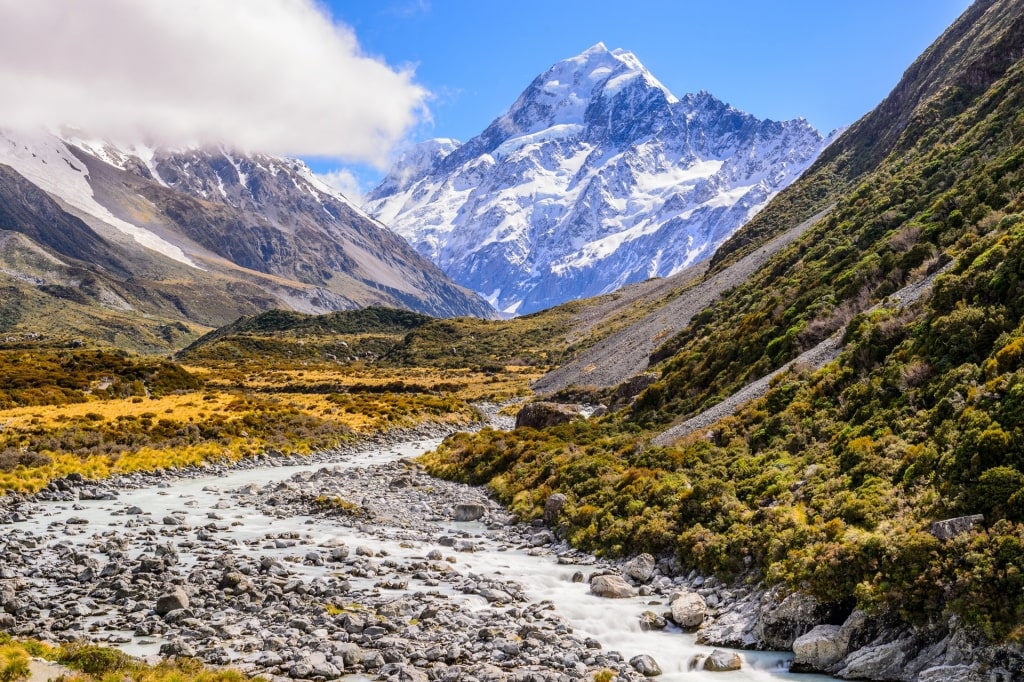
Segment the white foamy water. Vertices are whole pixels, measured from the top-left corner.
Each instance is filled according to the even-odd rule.
[[[176,480],[167,485],[123,490],[117,500],[43,503],[30,520],[9,527],[19,536],[56,532],[57,538],[46,543],[80,544],[113,531],[131,538],[136,545],[129,553],[135,555],[139,546],[161,541],[162,518],[174,514],[195,530],[214,522],[218,540],[233,542],[237,552],[286,559],[300,557],[307,551],[340,542],[352,548],[362,545],[396,560],[421,558],[436,545],[385,539],[365,530],[342,526],[329,520],[302,516],[279,518],[262,513],[247,504],[248,495],[233,492],[250,484],[260,486],[286,479],[299,472],[319,471],[324,463],[297,466],[273,466],[233,471],[223,476]],[[572,574],[588,566],[559,564],[556,557],[507,549],[496,533],[487,533],[479,524],[449,522],[447,528],[453,532],[471,532],[478,551],[459,554],[455,569],[462,573],[498,577],[520,583],[531,601],[549,600],[574,629],[575,635],[599,640],[605,650],[619,651],[626,660],[643,653],[652,656],[665,672],[658,680],[699,682],[717,680],[722,682],[788,680],[819,682],[834,679],[826,676],[788,673],[790,653],[738,651],[743,663],[741,671],[718,673],[691,668],[696,657],[708,655],[714,648],[696,645],[694,635],[675,630],[642,631],[638,622],[642,611],[666,612],[668,605],[664,598],[652,597],[613,600],[590,595],[587,583],[572,583]],[[325,466],[353,469],[419,455],[437,446],[433,438],[345,455],[339,463]],[[128,653],[145,656],[155,654],[163,641],[158,637],[134,637],[131,632],[103,632],[104,612],[98,612],[89,619],[94,637],[106,636]],[[337,569],[329,565],[312,566],[289,560],[289,570],[306,579],[329,575]],[[429,589],[447,593],[470,609],[489,608],[480,596],[459,594],[443,584]],[[278,548],[270,537],[289,533],[296,539],[293,545]],[[196,561],[188,547],[179,547],[181,563],[186,567]],[[354,588],[368,587],[376,578],[351,579]],[[63,525],[72,516],[89,521],[85,525]],[[123,514],[131,505],[143,509],[141,516]],[[57,590],[43,580],[31,581],[39,589]],[[212,521],[207,514],[213,509],[222,518]],[[347,676],[351,682],[368,678]],[[411,580],[408,590],[418,589]]]

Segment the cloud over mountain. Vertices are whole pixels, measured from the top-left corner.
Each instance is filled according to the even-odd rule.
[[[331,156],[353,161],[384,163],[389,148],[424,114],[427,91],[413,82],[413,74],[363,54],[352,30],[334,22],[313,0],[99,0],[82,2],[0,0],[0,91],[17,94],[0,99],[0,126],[15,128],[73,126],[93,135],[124,141],[146,140],[172,146],[216,142],[250,150],[281,154]]]

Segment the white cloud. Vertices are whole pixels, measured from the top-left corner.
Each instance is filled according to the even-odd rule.
[[[73,126],[95,136],[122,142],[147,141],[179,146],[218,142],[245,150],[294,155],[313,155],[384,164],[391,146],[426,115],[426,91],[413,82],[413,75],[363,55],[352,30],[334,22],[311,0],[0,0],[0,126],[15,128]]]
[[[336,169],[325,173],[317,174],[318,178],[330,187],[340,192],[352,203],[357,206],[361,205],[363,201],[364,190],[362,184],[357,176],[351,171],[347,169]]]

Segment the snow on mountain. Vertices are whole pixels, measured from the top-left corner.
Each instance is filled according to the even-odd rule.
[[[504,314],[525,314],[572,299],[609,292],[628,283],[671,274],[704,258],[812,163],[825,144],[820,134],[803,119],[783,122],[756,119],[703,92],[676,98],[630,53],[599,44],[537,76],[507,112],[471,141],[430,140],[408,150],[367,198],[366,210],[403,236],[457,282],[479,292]]]

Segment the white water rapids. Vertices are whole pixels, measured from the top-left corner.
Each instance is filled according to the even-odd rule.
[[[30,519],[6,527],[22,536],[32,535],[46,543],[83,544],[97,534],[138,532],[125,524],[135,517],[122,513],[130,506],[137,506],[152,519],[159,520],[170,514],[184,515],[185,523],[195,528],[211,523],[207,513],[214,509],[223,517],[224,530],[217,536],[237,541],[238,551],[281,557],[295,554],[296,548],[275,548],[265,540],[272,534],[295,532],[306,546],[318,546],[327,541],[340,541],[351,547],[365,546],[396,559],[423,555],[430,547],[419,543],[391,541],[323,519],[305,517],[281,518],[268,516],[245,504],[244,499],[225,493],[251,483],[261,485],[286,479],[299,471],[315,471],[325,466],[356,468],[422,454],[437,445],[439,440],[421,440],[345,455],[334,465],[272,466],[235,470],[224,476],[183,479],[143,488],[122,490],[117,500],[39,503],[38,510]],[[550,600],[579,636],[596,638],[606,650],[618,650],[627,660],[640,653],[652,656],[665,672],[658,680],[699,682],[714,680],[724,682],[786,680],[820,682],[833,679],[825,676],[790,674],[787,669],[790,654],[767,652],[741,652],[742,670],[733,672],[711,672],[689,669],[695,656],[709,654],[713,648],[696,645],[694,636],[677,630],[644,631],[639,628],[639,614],[646,610],[667,611],[665,600],[651,602],[652,596],[613,600],[592,596],[586,583],[572,583],[571,576],[582,567],[557,563],[555,556],[536,556],[523,551],[501,551],[478,524],[449,522],[452,531],[479,529],[478,551],[459,555],[456,570],[481,576],[497,575],[520,583],[531,601]],[[130,631],[109,634],[115,645],[132,654],[147,656],[159,651],[160,637],[135,637]],[[290,568],[306,578],[331,574],[331,567],[291,564]],[[451,593],[469,609],[488,607],[482,597]],[[96,614],[90,621],[95,628],[91,635],[102,634],[103,614]],[[186,548],[181,550],[181,562],[187,566],[193,559]],[[63,525],[72,516],[87,520],[87,524]],[[45,590],[58,589],[41,580],[33,587]],[[347,680],[368,679],[348,675]]]

